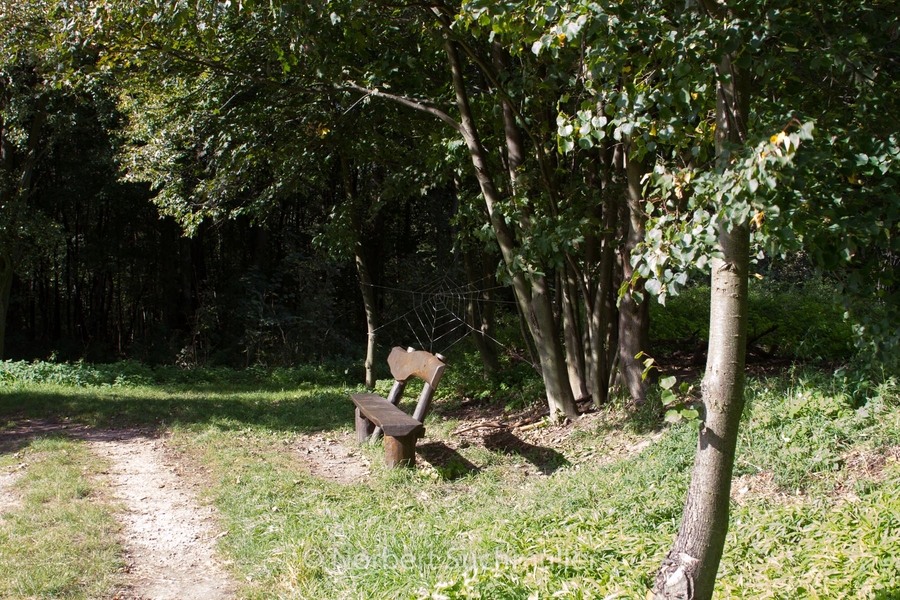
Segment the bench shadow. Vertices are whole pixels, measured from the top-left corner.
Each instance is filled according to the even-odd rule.
[[[433,441],[417,445],[416,453],[431,465],[444,480],[451,481],[480,472],[480,468],[463,456],[456,450],[439,441]]]
[[[501,453],[510,456],[521,456],[544,474],[549,475],[562,468],[569,466],[570,462],[560,453],[554,449],[531,444],[518,437],[508,430],[498,430],[487,435],[483,438],[485,447],[489,450]]]

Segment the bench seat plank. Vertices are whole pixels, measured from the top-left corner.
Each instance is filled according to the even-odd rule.
[[[412,434],[423,435],[425,428],[421,423],[411,417],[382,397],[376,394],[352,394],[351,399],[363,415],[377,426],[382,428],[386,436],[401,438]]]

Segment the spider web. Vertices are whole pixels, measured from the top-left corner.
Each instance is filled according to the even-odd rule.
[[[373,286],[398,296],[397,303],[403,312],[379,327],[376,331],[398,324],[405,324],[420,348],[433,352],[445,352],[464,339],[472,331],[476,331],[467,320],[468,303],[474,301],[479,311],[483,300],[481,296],[482,290],[478,290],[474,286],[457,284],[451,277],[445,275],[438,279],[414,290],[406,290],[381,286]]]

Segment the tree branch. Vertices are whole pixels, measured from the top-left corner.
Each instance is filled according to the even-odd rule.
[[[460,134],[464,133],[461,125],[446,112],[438,108],[430,102],[384,92],[376,88],[369,89],[352,82],[348,82],[327,87],[310,87],[298,86],[243,72],[232,68],[218,61],[178,50],[157,42],[152,42],[147,46],[157,51],[171,56],[181,61],[228,74],[258,84],[268,86],[295,93],[325,95],[350,91],[360,93],[366,96],[380,97],[400,104],[409,108],[430,114],[445,122]],[[347,110],[354,108],[355,104]]]
[[[335,90],[351,90],[371,96],[384,98],[393,101],[410,108],[433,115],[452,127],[457,132],[464,135],[465,133],[460,123],[455,120],[446,112],[434,106],[432,106],[422,101],[384,92],[376,88],[371,89],[349,82],[344,84],[340,87],[336,87]]]
[[[466,54],[479,68],[491,84],[497,90],[502,102],[508,106],[513,113],[519,125],[531,141],[535,149],[540,167],[541,175],[544,181],[546,190],[552,200],[553,208],[556,209],[556,197],[548,171],[547,158],[543,146],[527,125],[523,116],[512,101],[511,97],[506,91],[493,69],[478,55],[472,47],[453,31],[450,23],[448,23],[450,12],[445,6],[426,3],[420,4],[432,13],[440,24],[446,35],[450,37],[463,49]]]

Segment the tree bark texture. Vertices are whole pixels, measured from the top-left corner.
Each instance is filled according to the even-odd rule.
[[[644,368],[642,359],[637,357],[649,349],[649,301],[644,291],[644,281],[639,277],[621,299],[619,318],[619,347],[621,372],[633,406],[643,405],[646,400],[648,383],[643,376]],[[627,214],[625,219],[626,235],[622,258],[624,281],[631,281],[634,275],[634,270],[631,263],[631,253],[644,238],[645,230],[645,220],[641,205],[643,198],[641,183],[645,168],[638,160],[629,157],[626,164],[627,190],[626,202]],[[633,292],[641,293],[645,297],[639,303],[635,298]]]
[[[560,271],[560,287],[562,291],[562,311],[563,329],[565,344],[565,352],[568,376],[574,397],[578,399],[585,398],[590,396],[587,385],[585,351],[582,341],[582,333],[580,329],[581,319],[579,314],[578,289],[576,277],[571,266],[565,264]]]
[[[568,378],[563,350],[552,305],[552,294],[544,277],[534,274],[528,276],[518,268],[510,271],[515,295],[538,353],[551,419],[567,416],[573,418],[578,415]],[[501,196],[495,184],[486,152],[479,137],[469,102],[456,42],[446,38],[445,44],[460,116],[461,128],[485,202],[491,224],[505,263],[509,267],[515,264],[517,249],[514,234],[498,207]]]
[[[749,262],[749,228],[736,226],[729,232],[723,228],[719,234],[719,241],[724,257],[712,261],[711,304],[709,353],[702,385],[703,420],[685,508],[679,534],[657,575],[655,591],[657,600],[681,599],[704,600],[711,598],[728,528],[731,481],[739,423],[743,409],[743,392],[747,323],[747,289]]]
[[[351,205],[351,221],[353,229],[354,247],[354,256],[366,318],[367,330],[367,337],[365,367],[365,384],[367,388],[374,389],[376,382],[375,356],[376,352],[378,321],[376,300],[373,284],[364,249],[361,242],[362,234],[358,216],[356,215],[357,207],[357,194],[352,175],[349,162],[346,157],[341,155],[341,164],[345,195],[347,200]]]
[[[599,407],[605,404],[609,397],[611,365],[609,359],[610,344],[613,340],[609,330],[611,326],[616,326],[616,307],[613,301],[614,293],[614,272],[616,248],[615,235],[618,219],[618,212],[613,202],[607,202],[604,208],[603,218],[604,228],[600,253],[598,281],[591,301],[592,307],[590,312],[591,368],[591,395],[595,406]]]
[[[378,321],[375,296],[371,278],[361,245],[357,244],[355,255],[355,261],[359,278],[361,292],[366,316],[367,330],[367,340],[365,366],[365,384],[367,388],[374,389],[376,382],[375,354],[376,350]]]

